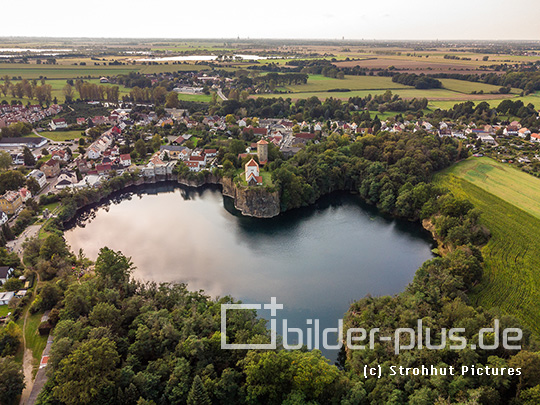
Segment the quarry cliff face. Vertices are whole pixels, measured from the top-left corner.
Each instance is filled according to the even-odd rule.
[[[223,190],[223,194],[233,198],[235,207],[244,215],[259,218],[270,218],[279,215],[280,211],[280,201],[278,191],[270,192],[263,187],[245,187],[236,185],[230,178],[222,178],[221,183]]]
[[[259,218],[271,218],[280,214],[280,201],[278,191],[270,192],[263,187],[246,187],[235,184],[231,178],[218,178],[217,176],[209,175],[203,179],[193,180],[178,178],[178,183],[186,186],[195,187],[199,187],[208,184],[220,184],[222,187],[222,194],[233,199],[235,208],[239,210],[244,215]]]

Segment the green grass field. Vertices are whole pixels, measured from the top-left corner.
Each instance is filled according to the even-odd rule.
[[[0,306],[0,317],[8,316],[7,315],[8,313],[13,311],[14,310],[10,309],[8,305],[4,305]]]
[[[189,101],[204,102],[210,102],[212,98],[212,96],[211,95],[201,94],[184,94],[178,93],[178,96],[179,100]]]
[[[540,333],[540,247],[538,243],[540,239],[540,207],[534,206],[533,199],[540,200],[540,179],[534,177],[488,158],[472,158],[455,165],[437,175],[435,181],[451,190],[454,194],[468,199],[482,211],[481,221],[491,230],[491,240],[482,250],[485,260],[483,281],[471,293],[472,301],[487,308],[496,307],[503,312],[517,317],[534,332]]]
[[[76,139],[83,137],[82,132],[84,131],[78,130],[72,131],[45,131],[40,133],[42,136],[47,138],[56,142],[60,142],[65,141]]]
[[[377,95],[384,94],[387,90],[391,90],[393,94],[397,94],[406,99],[419,98],[437,99],[452,100],[452,106],[457,103],[465,100],[466,95],[445,89],[437,89],[421,90],[408,87],[401,89],[384,89],[358,90],[347,92],[328,92],[324,91],[318,92],[305,92],[282,94],[265,94],[260,96],[268,98],[277,97],[290,98],[294,100],[307,98],[315,96],[323,100],[330,97],[345,100],[351,97],[365,97],[369,95]]]
[[[472,82],[462,80],[450,79],[439,79],[442,83],[444,88],[456,92],[470,94],[474,91],[478,92],[482,91],[485,93],[498,92],[501,86],[497,86],[488,84]],[[512,94],[519,94],[521,90],[517,89],[512,89]]]
[[[343,79],[338,79],[326,77],[319,75],[310,75],[307,84],[303,85],[296,85],[286,86],[284,87],[293,92],[303,93],[310,92],[324,92],[333,89],[342,89],[344,88],[352,90],[367,90],[406,89],[411,87],[396,83],[394,83],[390,77],[371,76],[347,76]]]
[[[405,99],[420,98],[429,98],[429,109],[451,109],[455,104],[471,100],[476,103],[485,101],[495,108],[506,98],[498,94],[492,94],[492,92],[498,93],[499,86],[453,79],[439,79],[443,84],[443,88],[422,90],[392,82],[391,77],[367,76],[345,76],[343,80],[325,77],[321,75],[310,75],[307,84],[301,85],[281,86],[276,89],[280,91],[291,92],[284,94],[267,94],[260,96],[265,98],[278,97],[290,98],[293,100],[304,99],[315,96],[323,100],[330,97],[345,100],[351,97],[365,97],[369,95],[380,95],[389,90]],[[512,89],[510,97],[514,100],[520,99],[526,104],[530,103],[540,107],[540,93],[519,97],[521,89]],[[349,92],[327,92],[332,89],[349,89]],[[472,94],[474,92],[478,93],[482,91],[484,95]]]

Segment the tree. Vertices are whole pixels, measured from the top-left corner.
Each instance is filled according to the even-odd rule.
[[[73,99],[75,95],[75,92],[73,86],[68,83],[68,84],[65,85],[63,89],[63,93],[65,97],[66,103],[70,103]]]
[[[187,402],[188,405],[210,405],[211,403],[210,399],[200,377],[196,375],[188,395]]]
[[[12,321],[10,321],[4,328],[0,330],[0,357],[14,355],[19,348],[22,342],[22,334],[19,326]]]
[[[116,252],[108,248],[102,248],[99,253],[98,257],[96,261],[95,270],[96,274],[100,276],[103,279],[110,281],[113,285],[118,286],[128,281],[132,271],[133,267],[131,260],[123,255],[119,252]]]
[[[57,284],[47,283],[42,288],[40,293],[41,301],[41,310],[50,310],[61,300],[62,296],[62,292],[61,288],[56,285]]]
[[[22,392],[25,386],[24,377],[21,366],[14,361],[12,357],[7,357],[0,360],[0,404],[9,405],[18,403],[18,398]]]
[[[24,165],[30,167],[31,167],[35,166],[36,162],[36,160],[34,156],[28,147],[25,147],[23,151],[23,155]]]
[[[12,163],[12,159],[9,153],[8,153],[4,151],[0,151],[0,169],[3,170],[8,170]]]
[[[227,114],[225,118],[226,123],[230,125],[232,125],[236,123],[236,119],[234,115],[232,114]]]
[[[17,190],[23,186],[26,182],[26,178],[20,171],[16,170],[11,170],[1,173],[0,174],[0,194],[2,194],[7,190]]]
[[[32,195],[36,195],[39,191],[41,187],[40,186],[37,180],[33,177],[28,177],[26,183],[27,188],[29,189],[32,194]]]
[[[56,380],[56,385],[53,389],[53,397],[69,405],[99,403],[103,400],[102,396],[106,395],[106,389],[114,387],[114,382],[116,366],[119,360],[119,355],[116,349],[116,343],[107,338],[89,339],[83,343],[68,356],[61,361],[55,374]]]
[[[46,238],[41,247],[39,254],[41,258],[45,260],[49,260],[55,255],[62,257],[66,256],[69,252],[66,247],[64,239],[60,236],[56,234],[51,234]]]
[[[143,160],[147,153],[147,148],[145,142],[141,139],[140,139],[135,142],[135,147],[134,145],[135,150],[140,158]]]
[[[167,94],[165,106],[167,108],[179,108],[180,105],[178,97],[178,93],[177,93],[173,91]]]

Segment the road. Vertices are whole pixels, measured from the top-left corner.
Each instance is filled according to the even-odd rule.
[[[12,251],[18,254],[22,261],[23,249],[23,244],[26,240],[31,238],[37,236],[38,233],[42,225],[29,225],[16,239],[7,242],[7,247]]]
[[[218,88],[217,93],[217,94],[223,101],[227,101],[228,99],[229,98],[225,97],[220,88]]]

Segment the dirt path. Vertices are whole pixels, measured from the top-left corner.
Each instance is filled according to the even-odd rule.
[[[20,405],[24,405],[29,397],[33,387],[32,372],[33,374],[33,357],[31,349],[25,349],[23,360],[23,371],[26,384],[25,388],[21,394]]]
[[[24,405],[29,397],[33,387],[33,354],[31,350],[27,348],[26,337],[26,328],[29,311],[29,308],[27,308],[24,314],[24,319],[22,332],[23,340],[23,348],[24,352],[23,361],[23,372],[25,380],[26,385],[21,395],[20,405]],[[35,297],[37,286],[40,280],[39,274],[36,273],[36,284],[33,289],[31,303]]]

